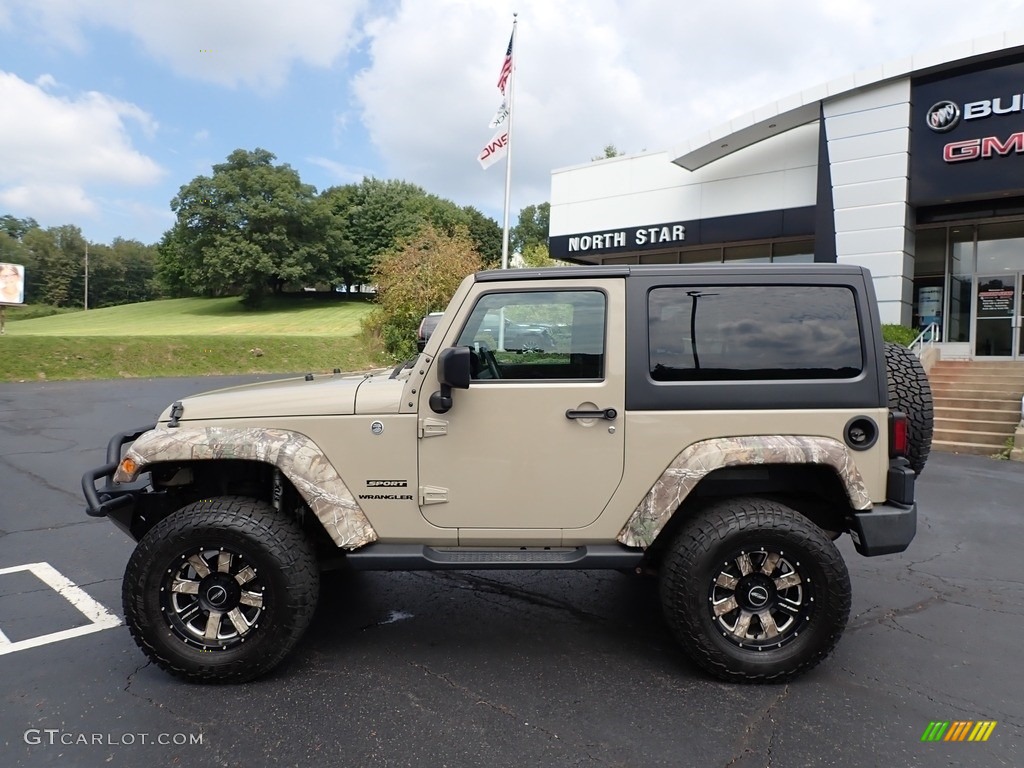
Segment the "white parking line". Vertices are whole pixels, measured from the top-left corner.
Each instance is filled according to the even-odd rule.
[[[21,571],[29,571],[67,600],[91,622],[86,625],[13,642],[0,629],[0,655],[7,654],[100,631],[118,626],[123,622],[47,562],[41,562],[0,569],[0,576]]]

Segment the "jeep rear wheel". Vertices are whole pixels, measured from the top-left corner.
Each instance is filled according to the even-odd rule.
[[[915,354],[901,345],[887,342],[885,346],[889,408],[903,412],[907,416],[908,439],[907,457],[911,467],[918,475],[922,472],[930,452],[933,433],[933,398],[926,372]]]
[[[150,658],[169,673],[199,682],[252,680],[276,666],[299,640],[311,620],[318,596],[319,576],[311,548],[298,525],[266,503],[234,496],[200,501],[182,508],[154,526],[142,539],[126,566],[122,597],[126,621],[136,642]]]
[[[665,618],[677,640],[697,664],[719,678],[739,682],[771,682],[791,679],[811,669],[827,656],[840,638],[848,618],[851,600],[849,576],[841,555],[823,531],[800,514],[780,504],[756,498],[726,500],[706,508],[684,523],[665,555],[661,570],[660,595]]]

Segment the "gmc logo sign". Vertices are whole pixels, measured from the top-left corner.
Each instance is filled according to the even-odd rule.
[[[998,137],[992,136],[947,143],[943,150],[943,159],[948,163],[955,163],[990,158],[996,155],[1005,156],[1012,154],[1024,154],[1024,130],[1010,135],[1005,141],[1001,141]]]

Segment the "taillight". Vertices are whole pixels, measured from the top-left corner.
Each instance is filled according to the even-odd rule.
[[[890,458],[903,457],[907,455],[909,446],[908,439],[908,422],[905,414],[898,411],[891,411],[889,420],[890,432]]]

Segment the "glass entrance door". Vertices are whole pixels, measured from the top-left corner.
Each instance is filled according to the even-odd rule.
[[[975,296],[976,307],[975,344],[975,357],[983,357],[1009,359],[1024,359],[1024,334],[1021,327],[1024,284],[1023,273],[1011,273],[1002,275],[986,276],[980,274],[977,278]]]

